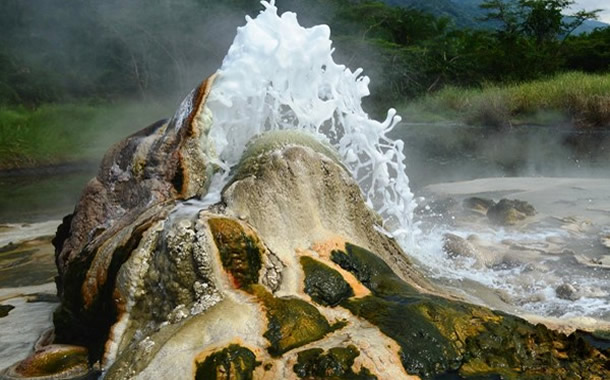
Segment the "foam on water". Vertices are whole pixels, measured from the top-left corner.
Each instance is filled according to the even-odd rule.
[[[247,143],[260,133],[271,130],[294,129],[306,131],[333,145],[360,185],[370,206],[374,207],[385,219],[385,228],[404,245],[412,245],[415,228],[412,222],[415,205],[405,170],[402,140],[391,140],[387,135],[401,119],[392,108],[384,121],[371,120],[361,106],[362,98],[369,95],[368,77],[362,75],[362,69],[353,71],[333,61],[329,26],[323,25],[306,28],[300,26],[295,13],[287,12],[278,16],[274,2],[263,1],[264,10],[255,18],[247,18],[246,26],[238,28],[236,37],[219,71],[206,104],[212,114],[213,123],[209,136],[215,145],[216,154],[215,163],[222,170],[212,185],[219,190],[218,182],[225,181],[231,168],[238,163]],[[218,196],[218,191],[211,191],[206,198],[207,202]]]
[[[449,257],[443,250],[443,235],[448,232],[465,238],[473,234],[488,242],[498,242],[509,240],[522,243],[543,242],[548,238],[559,238],[574,239],[563,229],[542,229],[526,232],[499,229],[487,230],[483,229],[473,230],[438,225],[422,235],[418,246],[413,252],[416,259],[429,276],[453,287],[463,290],[469,288],[463,281],[471,281],[487,288],[506,295],[512,299],[513,311],[520,313],[531,313],[536,315],[569,318],[588,316],[608,320],[610,316],[610,285],[607,281],[608,275],[603,272],[596,273],[590,269],[562,261],[560,256],[554,257],[542,256],[536,260],[534,267],[528,263],[523,263],[513,266],[476,267],[474,258],[466,257]],[[577,284],[580,289],[586,291],[580,298],[573,300],[559,298],[555,290],[558,286],[566,283]]]

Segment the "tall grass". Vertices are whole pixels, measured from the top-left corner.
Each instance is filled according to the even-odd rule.
[[[175,105],[163,103],[134,103],[120,104],[53,104],[43,105],[35,109],[30,109],[23,107],[0,107],[0,169],[29,167],[87,160],[98,160],[110,145],[131,133],[148,125],[159,119],[171,116],[171,112]]]
[[[487,85],[480,89],[471,89],[448,87],[434,94],[425,97],[403,108],[402,112],[409,121],[420,121],[459,120],[471,125],[502,126],[518,124],[549,124],[559,122],[571,122],[580,127],[610,127],[610,74],[598,75],[573,72],[558,75],[553,78],[503,86]]]

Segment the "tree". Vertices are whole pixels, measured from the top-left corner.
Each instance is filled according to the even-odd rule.
[[[483,9],[487,11],[487,15],[480,19],[482,21],[493,21],[498,22],[501,26],[499,29],[500,34],[511,36],[518,34],[519,28],[519,17],[517,9],[513,1],[497,0],[486,0],[479,6]]]
[[[515,1],[505,0],[486,0],[481,4],[481,8],[488,11],[487,15],[481,20],[486,21],[495,21],[501,23],[500,33],[508,35],[520,34],[533,38],[538,46],[550,41],[564,40],[577,28],[587,20],[597,18],[600,9],[589,11],[582,10],[572,14],[565,13],[576,2],[573,0],[519,0]]]

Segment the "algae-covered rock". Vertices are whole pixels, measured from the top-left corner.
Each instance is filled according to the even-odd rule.
[[[358,373],[355,373],[352,367],[354,363],[354,359],[360,355],[359,351],[355,346],[351,345],[347,347],[334,347],[330,349],[325,353],[323,349],[315,348],[299,352],[297,362],[294,366],[294,371],[298,377],[310,379],[315,378],[324,378],[340,380],[375,380],[378,378],[371,374],[367,368],[362,367]]]
[[[252,290],[260,300],[261,299],[265,307],[268,321],[267,330],[263,335],[270,343],[268,350],[272,356],[279,356],[290,350],[320,339],[330,332],[342,326],[340,324],[331,326],[325,317],[312,305],[302,300],[294,298],[280,298],[274,297],[262,288],[256,285]]]
[[[610,352],[594,336],[578,334],[567,336],[502,313],[457,301],[430,284],[411,262],[397,243],[384,232],[381,218],[367,206],[360,189],[331,148],[308,135],[294,132],[268,134],[251,143],[216,205],[200,201],[211,178],[207,132],[213,120],[204,104],[210,82],[205,82],[187,99],[170,123],[159,123],[125,139],[108,153],[97,176],[86,189],[73,215],[65,219],[54,240],[59,276],[56,283],[61,304],[54,316],[54,342],[1,374],[8,379],[18,372],[23,377],[56,379],[88,376],[99,369],[105,379],[209,378],[226,379],[266,379],[329,378],[333,379],[495,378],[608,378]]]
[[[300,261],[305,273],[305,285],[304,290],[316,303],[326,306],[335,306],[344,300],[354,295],[353,290],[339,272],[318,261],[306,256],[300,258]]]
[[[517,379],[564,378],[571,376],[588,376],[601,378],[610,373],[607,366],[610,350],[598,350],[576,334],[569,336],[552,331],[541,325],[534,326],[519,318],[479,307],[416,292],[401,280],[374,254],[359,247],[347,244],[344,251],[333,251],[333,261],[355,274],[373,293],[369,296],[356,300],[350,299],[343,301],[340,305],[377,326],[386,334],[398,342],[401,348],[401,360],[407,372],[417,374],[424,378],[432,378],[443,374],[458,373],[463,376],[494,376]],[[579,361],[567,360],[579,356]]]
[[[29,357],[0,374],[0,378],[13,379],[25,379],[29,378],[44,379],[83,379],[87,377],[94,377],[95,371],[89,368],[87,351],[84,347],[64,345],[49,345],[37,351]]]
[[[202,360],[196,362],[196,369],[195,380],[249,380],[253,379],[254,369],[262,363],[256,361],[256,357],[253,352],[247,348],[231,343],[228,347],[213,353]]]
[[[230,274],[237,288],[246,287],[259,282],[259,274],[262,264],[262,254],[263,250],[256,236],[252,234],[248,235],[239,222],[225,218],[212,218],[208,222],[222,261],[223,266]]]

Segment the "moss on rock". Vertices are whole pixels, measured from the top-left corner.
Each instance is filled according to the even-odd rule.
[[[349,243],[345,243],[346,251],[336,250],[331,252],[331,260],[336,263],[346,270],[354,274],[356,278],[376,295],[381,296],[386,296],[399,295],[403,296],[408,295],[416,296],[420,294],[413,287],[401,280],[381,258],[367,250]]]
[[[254,353],[249,349],[236,344],[232,344],[227,347],[208,356],[202,362],[196,362],[196,371],[195,380],[249,380],[253,379],[254,369],[262,363],[257,361]]]
[[[344,300],[354,295],[353,289],[344,279],[340,273],[324,264],[307,256],[304,256],[299,259],[305,273],[305,293],[309,295],[316,303],[326,306],[335,306]]]
[[[372,295],[359,299],[349,299],[342,301],[340,305],[377,326],[381,331],[399,344],[402,363],[407,372],[426,378],[441,376],[518,379],[565,378],[584,378],[601,379],[610,377],[610,350],[600,347],[596,348],[581,334],[565,335],[548,329],[542,325],[535,326],[520,318],[476,306],[416,292],[391,271],[385,262],[372,253],[362,248],[346,243],[346,251],[333,251],[331,258],[343,268],[351,272],[366,286],[371,290]]]
[[[259,282],[259,275],[262,265],[262,257],[263,249],[262,244],[258,238],[253,234],[248,234],[238,221],[226,218],[213,218],[208,221],[214,239],[219,252],[222,263],[225,269],[232,277],[234,283],[237,288],[243,288]]]
[[[275,297],[260,285],[254,285],[250,287],[252,291],[265,305],[268,322],[268,330],[262,335],[271,343],[267,350],[272,356],[277,357],[290,350],[299,347],[322,338],[328,333],[344,326],[339,323],[331,325],[322,314],[318,311],[316,307],[302,300],[294,298],[279,297]]]
[[[325,354],[323,349],[317,348],[309,349],[298,353],[297,364],[294,365],[293,370],[300,378],[315,379],[356,380],[372,380],[378,378],[363,366],[358,373],[354,372],[352,367],[356,358],[359,356],[360,352],[355,346],[351,345],[347,347],[334,347],[330,349]]]

